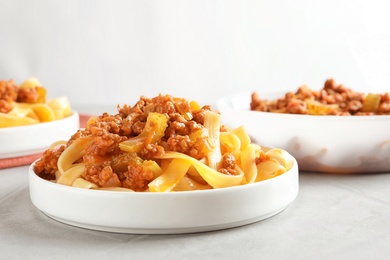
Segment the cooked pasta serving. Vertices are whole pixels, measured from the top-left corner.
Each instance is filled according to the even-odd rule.
[[[66,117],[71,114],[71,110],[70,103],[66,97],[55,98],[47,101],[46,98],[46,90],[34,77],[25,81],[19,86],[16,85],[13,80],[5,81],[0,79],[0,128],[5,127],[20,126],[52,121]]]
[[[367,93],[356,92],[340,84],[336,84],[333,79],[328,79],[321,90],[317,91],[313,90],[306,86],[300,86],[296,92],[287,92],[284,96],[277,99],[270,100],[261,98],[259,94],[255,92],[252,93],[251,100],[250,109],[256,111],[295,114],[322,115],[358,116],[373,115],[390,115],[390,96],[389,92],[381,94]]]
[[[264,149],[260,145],[252,143],[244,127],[233,129],[221,125],[219,112],[208,106],[201,106],[196,102],[161,94],[153,98],[141,97],[134,106],[118,106],[118,113],[114,115],[105,114],[89,118],[85,128],[79,129],[69,140],[56,142],[46,150],[34,166],[35,173],[42,178],[64,185],[90,189],[99,189],[120,191],[157,192],[183,191],[220,188],[248,184],[275,177],[286,172],[292,167],[293,157],[282,149]]]

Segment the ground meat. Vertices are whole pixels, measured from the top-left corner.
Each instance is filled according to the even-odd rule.
[[[7,113],[12,110],[13,106],[12,102],[16,102],[18,93],[18,88],[14,83],[14,81],[10,80],[8,81],[0,81],[0,112],[3,113]]]
[[[390,114],[390,93],[384,93],[386,94],[382,95],[380,104],[378,110],[379,113],[388,114]]]
[[[110,165],[109,166],[110,162],[107,161],[101,164],[92,165],[86,164],[85,178],[86,180],[96,184],[101,187],[120,187],[122,186],[118,176],[116,173],[114,173]]]
[[[296,114],[307,114],[307,106],[305,102],[301,100],[297,99],[293,99],[289,101],[286,107],[286,111],[287,113]]]
[[[57,166],[58,159],[60,155],[61,155],[65,148],[65,144],[61,146],[57,148],[59,149],[47,150],[45,151],[40,159],[35,163],[34,168],[34,172],[39,176],[42,178],[50,180],[54,180],[55,178],[55,174],[58,169]]]
[[[188,135],[183,136],[179,135],[177,135],[168,139],[167,144],[170,150],[186,154],[194,154],[194,155],[198,154],[198,152],[195,148],[194,146],[194,142],[190,139]]]
[[[346,108],[346,112],[350,112],[348,113],[353,114],[359,113],[363,106],[363,105],[361,101],[357,100],[352,100],[348,102]]]
[[[258,93],[254,92],[253,94],[252,92],[251,98],[250,109],[255,111],[268,112],[274,111],[278,109],[277,108],[276,105],[279,104],[283,103],[282,107],[283,106],[284,107],[286,102],[283,100],[278,100],[278,102],[269,101],[271,102],[261,99]]]
[[[100,156],[103,156],[113,154],[118,151],[119,151],[119,143],[127,139],[118,135],[109,133],[109,134],[102,135],[98,136],[95,136],[92,143],[87,147],[86,152],[88,154],[92,154]]]
[[[287,113],[294,114],[309,114],[310,112],[306,105],[307,100],[315,101],[327,107],[325,110],[327,115],[338,115],[342,116],[351,115],[388,115],[390,111],[389,93],[382,94],[379,106],[376,112],[369,112],[369,113],[362,111],[367,94],[354,91],[341,84],[336,84],[335,79],[328,79],[324,84],[323,88],[318,91],[315,91],[306,86],[300,86],[295,93],[291,92],[286,93],[284,97],[274,100],[270,100],[262,99],[256,92],[252,93],[251,98],[250,109],[255,111]]]
[[[209,111],[213,111],[213,110],[210,105],[206,105],[207,106],[203,106],[201,109],[194,111],[193,112],[193,121],[194,121],[202,125],[204,124],[204,117],[206,112]]]
[[[194,132],[202,128],[204,126],[194,121],[180,120],[174,120],[174,116],[170,118],[170,123],[169,123],[165,133],[165,137],[168,138],[174,137],[177,135],[189,135]]]
[[[7,113],[13,109],[13,105],[12,102],[9,102],[5,100],[0,100],[0,113]]]
[[[147,185],[153,177],[154,175],[151,169],[148,168],[143,165],[143,160],[135,154],[129,153],[122,153],[112,157],[111,166],[113,170],[118,176],[121,183],[122,187],[128,188],[137,191],[143,191],[147,189]]]
[[[140,156],[146,160],[160,157],[165,153],[165,149],[161,146],[157,144],[147,144],[140,152]]]
[[[140,115],[138,116],[131,119],[133,120],[129,120],[132,122],[131,127],[132,133],[136,134],[137,135],[141,134],[146,124],[147,118],[145,115]]]
[[[18,91],[18,93],[17,102],[30,103],[37,103],[40,96],[39,92],[38,91],[38,87],[30,87],[28,88],[20,88]]]
[[[255,160],[256,165],[264,161],[266,161],[270,159],[270,156],[266,154],[263,150],[261,150],[259,155]]]
[[[236,160],[235,158],[232,154],[228,153],[227,153],[222,156],[222,157],[218,171],[225,174],[232,175],[236,175],[237,173],[235,169],[236,165]]]
[[[312,91],[306,86],[302,86],[299,88],[298,89],[296,93],[301,99],[313,99],[313,96],[317,95],[316,94],[316,93]]]
[[[148,186],[147,186],[150,181],[153,177],[153,172],[150,170],[145,169],[145,168],[140,165],[129,165],[128,170],[128,171],[121,174],[122,183],[124,188],[129,188],[135,191],[142,191],[146,190]]]

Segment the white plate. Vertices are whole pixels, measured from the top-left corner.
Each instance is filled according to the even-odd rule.
[[[299,187],[298,180],[298,165],[294,158],[293,167],[287,172],[275,178],[247,185],[210,190],[158,193],[142,192],[124,192],[82,189],[58,184],[42,179],[33,172],[33,163],[29,169],[30,196],[34,205],[48,216],[60,222],[79,227],[96,230],[123,233],[146,234],[167,234],[200,232],[217,230],[235,227],[252,223],[268,218],[280,212],[288,206],[297,196]]]
[[[236,95],[224,97],[218,100],[216,106],[222,113],[223,123],[233,128],[243,124],[254,142],[269,146],[284,149],[294,156],[298,162],[300,170],[337,173],[357,173],[390,172],[390,116],[323,116],[303,115],[250,111],[251,93],[240,93]],[[262,93],[262,99],[272,99],[283,96],[285,92],[274,92],[272,93]]]
[[[75,111],[72,112],[74,113],[66,118],[54,121],[24,126],[9,127],[5,128],[0,128],[0,159],[11,158],[34,154],[42,152],[55,141],[62,140],[68,140],[76,132],[79,127],[79,114]]]

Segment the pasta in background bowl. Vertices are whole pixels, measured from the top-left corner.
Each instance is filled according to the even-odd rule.
[[[60,139],[69,138],[79,127],[79,115],[77,111],[72,111],[71,115],[62,119],[50,122],[14,127],[0,128],[0,159],[12,158],[41,153],[50,145],[55,141]]]
[[[0,81],[0,159],[5,159],[40,153],[44,151],[50,144],[59,139],[69,138],[79,127],[79,116],[76,111],[72,111],[70,103],[66,96],[46,100],[46,90],[36,79],[32,78],[27,80],[20,85],[16,85],[12,80],[8,81]]]
[[[280,112],[264,112],[251,110],[252,93],[239,93],[239,94],[223,97],[218,100],[216,106],[225,116],[224,123],[232,127],[243,124],[254,141],[267,146],[278,147],[284,149],[293,155],[298,162],[300,170],[305,171],[336,173],[357,173],[390,172],[390,115],[357,115],[351,116],[292,114]],[[266,100],[276,100],[284,96],[288,91],[261,93],[261,97]],[[315,111],[323,110],[320,105]],[[325,110],[330,108],[325,106]]]
[[[47,90],[40,84],[38,80],[34,78],[30,78],[19,85],[16,85],[13,80],[5,81],[0,79],[0,128],[23,126],[47,122],[50,122],[68,117],[72,114],[70,103],[66,96],[46,100],[46,94]]]
[[[118,106],[118,113],[112,116],[107,113],[89,119],[84,129],[80,129],[68,140],[56,142],[43,153],[42,157],[33,163],[30,168],[30,193],[33,203],[46,214],[60,221],[78,226],[101,230],[130,233],[177,233],[213,230],[248,224],[276,214],[286,207],[296,197],[298,190],[298,164],[288,152],[277,148],[267,148],[251,142],[244,125],[233,129],[221,125],[221,115],[209,106],[201,106],[193,101],[161,94],[153,98],[142,97],[134,106]]]

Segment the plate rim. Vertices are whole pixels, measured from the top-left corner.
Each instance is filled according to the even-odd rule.
[[[30,133],[30,131],[34,131],[49,130],[53,128],[60,127],[72,123],[72,132],[69,132],[69,137],[73,134],[80,128],[80,124],[79,120],[80,116],[77,110],[72,110],[72,114],[65,118],[53,121],[48,122],[44,122],[30,125],[10,127],[0,128],[0,139],[5,139],[11,137],[19,136],[23,136],[22,141],[28,141],[26,140],[32,136],[27,136],[26,133]],[[0,145],[0,160],[7,159],[15,158],[37,154],[42,153],[50,144],[49,140],[46,142],[42,141],[42,145],[29,146],[28,148],[22,149],[13,149],[3,150]],[[56,141],[58,139],[56,136]],[[55,140],[50,140],[54,142]]]
[[[35,207],[48,217],[62,223],[77,227],[100,231],[120,233],[143,234],[177,234],[213,231],[241,226],[257,222],[275,215],[282,211],[295,200],[299,192],[299,173],[298,164],[293,156],[294,163],[292,168],[287,172],[274,178],[255,183],[224,188],[207,190],[189,191],[182,191],[161,193],[141,192],[131,192],[129,193],[116,191],[90,190],[62,185],[45,180],[36,175],[32,168],[34,163],[29,166],[29,176],[30,198]],[[38,186],[48,184],[52,188],[59,188],[67,193],[70,192],[77,196],[80,194],[98,195],[111,194],[110,199],[130,196],[135,200],[145,200],[157,198],[159,202],[165,202],[169,200],[194,198],[195,202],[211,196],[212,199],[225,195],[253,192],[265,192],[263,188],[277,190],[282,185],[290,186],[290,190],[283,193],[285,197],[276,199],[279,205],[265,206],[269,210],[259,210],[262,211],[267,211],[267,214],[258,215],[250,218],[246,217],[235,221],[221,222],[217,224],[203,226],[198,224],[189,224],[186,226],[181,223],[177,224],[177,228],[171,227],[152,227],[148,228],[142,227],[136,227],[129,225],[118,226],[99,223],[86,223],[65,217],[60,214],[54,214],[41,205],[39,201],[35,198],[33,193],[37,188],[32,186],[37,185],[38,180]],[[258,211],[257,207],[248,211]],[[266,201],[273,201],[274,198],[270,198]]]

